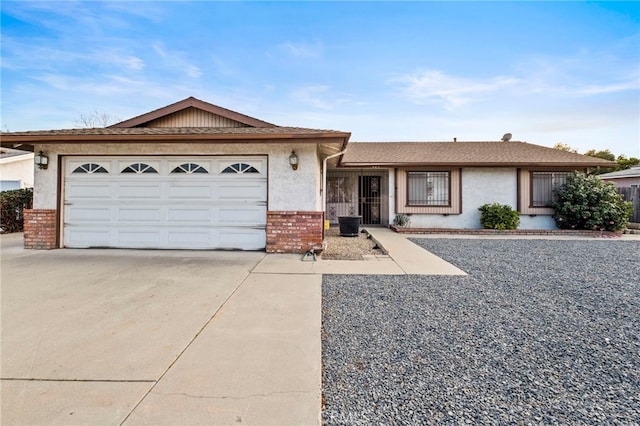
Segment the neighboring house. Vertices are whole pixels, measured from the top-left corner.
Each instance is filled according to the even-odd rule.
[[[553,186],[561,183],[566,172],[593,167],[610,167],[613,162],[519,142],[375,143],[349,143],[349,132],[278,126],[192,98],[187,99],[106,128],[2,133],[2,146],[27,148],[48,155],[49,167],[35,170],[34,208],[25,212],[25,248],[94,247],[213,249],[236,249],[299,253],[322,246],[325,220],[335,221],[339,215],[361,215],[364,224],[388,225],[397,213],[412,214],[412,226],[425,227],[479,228],[478,206],[492,201],[514,205],[523,215],[522,228],[550,228],[552,211],[547,207]]]
[[[616,187],[618,192],[623,196],[625,200],[631,202],[633,206],[633,214],[630,219],[630,222],[640,223],[640,164],[627,169],[598,175],[603,181],[612,183]]]
[[[617,188],[624,187],[640,187],[640,166],[638,165],[627,169],[598,175],[603,181],[610,182],[614,184]]]
[[[21,189],[33,187],[34,179],[34,153],[8,148],[3,148],[0,152],[0,191]]]

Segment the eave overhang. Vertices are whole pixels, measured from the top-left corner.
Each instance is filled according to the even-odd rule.
[[[506,167],[529,168],[569,168],[573,169],[580,168],[600,168],[615,167],[617,163],[613,162],[604,163],[599,161],[591,163],[589,162],[584,163],[566,162],[458,162],[436,163],[392,162],[359,163],[353,162],[345,163],[343,162],[339,164],[339,168],[422,168],[435,167],[439,168],[452,167],[460,168],[469,167]]]
[[[185,144],[198,143],[219,144],[264,143],[306,143],[327,146],[326,150],[331,153],[341,151],[345,149],[351,133],[331,131],[321,131],[250,133],[160,133],[153,134],[145,133],[119,133],[104,131],[100,133],[86,134],[67,133],[63,131],[55,131],[50,133],[27,132],[15,134],[2,134],[1,143],[2,147],[26,149],[32,152],[35,145],[68,144],[92,144],[137,143],[143,144],[176,143]]]

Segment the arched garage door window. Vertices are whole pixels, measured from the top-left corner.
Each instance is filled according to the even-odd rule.
[[[178,174],[182,173],[186,174],[201,173],[206,174],[209,172],[205,168],[195,163],[186,163],[174,168],[171,172],[173,174]]]
[[[137,174],[148,173],[153,173],[157,174],[158,172],[156,169],[149,165],[144,163],[134,163],[123,169],[121,173],[133,173]]]
[[[102,173],[108,173],[108,171],[103,167],[98,164],[92,163],[86,163],[74,169],[72,173],[81,173],[85,174]]]
[[[222,172],[223,173],[236,173],[240,174],[249,173],[259,173],[259,171],[254,167],[249,164],[243,163],[235,163],[225,168]]]

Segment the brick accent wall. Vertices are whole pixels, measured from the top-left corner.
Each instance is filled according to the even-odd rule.
[[[324,225],[323,212],[307,211],[267,211],[266,246],[267,253],[304,253],[311,249],[318,248],[322,248],[323,241]]]
[[[460,235],[482,235],[486,236],[499,235],[524,236],[530,235],[535,236],[550,236],[599,237],[607,238],[608,237],[617,237],[622,235],[623,231],[617,231],[613,232],[609,231],[573,230],[563,230],[559,229],[551,230],[521,229],[512,230],[480,229],[466,229],[444,228],[404,228],[391,225],[389,227],[397,233],[420,234],[437,234]]]
[[[57,231],[56,210],[42,209],[24,209],[24,248],[29,249],[53,249],[57,248],[56,239],[57,241]]]

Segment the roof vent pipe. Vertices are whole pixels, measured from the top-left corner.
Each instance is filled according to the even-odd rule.
[[[457,137],[454,137],[453,140],[453,142],[457,142]]]

